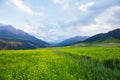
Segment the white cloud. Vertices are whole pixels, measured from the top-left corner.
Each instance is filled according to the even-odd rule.
[[[120,21],[120,19],[115,17],[115,13],[120,12],[120,6],[114,6],[110,8],[109,8],[104,12],[98,16],[95,20],[96,22],[101,23],[109,22],[112,21],[110,22]]]
[[[55,3],[60,3],[62,1],[60,0],[53,0],[54,3],[57,4]]]
[[[64,28],[59,25],[53,25],[51,28],[49,25],[49,27],[41,23],[39,23],[39,26],[34,27],[30,27],[28,28],[26,24],[26,28],[24,27],[25,30],[30,32],[31,30],[31,34],[32,34],[41,39],[46,40],[49,42],[53,41],[58,42],[70,37],[77,36],[91,36],[99,33],[103,33],[117,28],[120,28],[120,23],[111,23],[111,21],[113,22],[115,21],[120,22],[120,18],[119,20],[116,16],[115,18],[115,13],[119,11],[120,13],[120,8],[119,6],[116,6],[109,8],[105,11],[103,12],[94,19],[92,23],[89,24],[84,26],[80,25],[80,26],[69,25],[69,27],[64,27]]]
[[[70,5],[68,0],[53,0],[51,1],[55,4],[57,4],[61,6],[65,9],[69,8]]]
[[[43,16],[43,12],[35,12],[28,6],[22,1],[24,0],[9,0],[10,3],[21,11],[27,14],[32,15],[39,16]]]
[[[90,3],[83,4],[79,6],[79,10],[83,11],[87,11],[89,7],[90,8],[91,7],[96,3],[92,2],[88,2]]]
[[[120,28],[120,23],[117,22],[120,22],[120,18],[119,20],[116,16],[115,18],[115,13],[118,12],[120,12],[120,6],[115,6],[110,8],[109,8],[104,12],[97,16],[94,20],[95,21],[90,24],[85,26],[78,26],[78,31],[82,33],[80,34],[93,35],[99,33],[107,32],[108,31],[118,28]]]
[[[19,25],[19,27],[15,27],[23,30],[41,39],[49,41],[60,41],[67,38],[74,36],[78,36],[81,35],[85,36],[88,35],[90,36],[95,34],[109,31],[116,28],[120,28],[120,18],[115,17],[115,14],[118,10],[120,13],[120,7],[118,6],[111,7],[114,0],[110,1],[111,4],[104,2],[108,2],[106,0],[102,0],[93,2],[88,1],[66,0],[50,0],[53,2],[52,5],[49,6],[57,6],[58,10],[60,5],[61,8],[62,7],[63,11],[64,9],[67,11],[61,12],[62,11],[61,9],[60,12],[60,13],[57,14],[61,14],[61,16],[57,15],[55,17],[53,12],[52,15],[45,16],[44,18],[41,18],[39,22],[37,22],[35,21],[39,19],[34,19],[28,18],[33,21],[30,22],[32,23],[22,23],[27,25]],[[9,4],[11,1],[11,4],[21,11],[30,15],[42,15],[42,13],[36,12],[34,12],[24,1],[26,0],[9,0]],[[52,12],[53,11],[57,12],[52,8],[47,5],[44,6],[44,8],[48,8],[45,10],[49,10],[48,9]],[[51,22],[58,25],[56,25],[50,24],[48,23],[52,23]],[[51,17],[54,17],[53,22],[51,18]],[[47,14],[52,14],[48,12]],[[32,3],[31,6],[33,6]],[[109,5],[109,6],[106,5],[110,4]],[[46,16],[48,18],[45,18]],[[63,24],[63,26],[60,25]],[[39,1],[41,0],[37,0]],[[64,25],[65,23],[65,27]],[[94,6],[96,7],[93,7]],[[110,7],[112,8],[109,8]],[[91,10],[93,11],[90,11]],[[69,13],[71,14],[68,14]]]
[[[58,35],[59,36],[58,32],[62,31],[59,29],[54,28],[56,27],[48,27],[42,23],[39,23],[39,25],[38,23],[36,27],[35,24],[33,28],[33,25],[26,24],[22,25],[20,26],[22,27],[15,27],[21,29],[30,34],[33,35],[38,38],[49,42],[56,41],[60,40],[59,39]],[[58,36],[56,36],[56,35],[57,35]]]

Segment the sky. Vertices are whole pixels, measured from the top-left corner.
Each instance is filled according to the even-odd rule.
[[[120,0],[0,0],[0,24],[13,25],[16,29],[20,29],[40,39],[44,40],[48,42],[59,42],[65,39],[76,36],[91,36],[100,33],[104,33],[117,28],[120,28]]]

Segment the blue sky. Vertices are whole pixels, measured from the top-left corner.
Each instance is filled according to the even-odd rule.
[[[0,0],[0,24],[10,24],[14,26],[15,28],[20,29],[30,34],[35,36],[40,39],[50,42],[58,41],[56,42],[58,42],[70,37],[77,36],[89,36],[103,32],[105,32],[118,28],[120,28],[120,0]]]

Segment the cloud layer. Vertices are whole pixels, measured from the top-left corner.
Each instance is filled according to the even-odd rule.
[[[5,5],[5,3],[0,9],[2,10],[0,14],[0,22],[5,23],[9,23],[13,25],[15,25],[15,27],[23,30],[41,39],[45,40],[49,42],[54,42],[54,41],[58,42],[70,37],[77,36],[90,36],[96,34],[105,32],[118,28],[120,28],[120,1],[118,0],[74,0],[8,0],[6,1],[10,4],[9,5]],[[15,14],[13,15],[9,15],[5,12],[8,12],[11,11],[11,14]],[[24,13],[21,14],[21,11],[22,12]],[[23,14],[27,14],[25,15],[21,15]],[[18,16],[16,17],[13,16]],[[12,4],[12,8],[11,6]],[[8,18],[9,16],[9,20]]]
[[[9,0],[10,3],[14,6],[21,11],[26,13],[26,14],[38,16],[43,16],[43,12],[35,12],[28,6],[22,1],[24,0]]]

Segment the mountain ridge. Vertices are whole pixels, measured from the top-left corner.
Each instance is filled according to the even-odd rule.
[[[100,40],[102,40],[112,37],[113,38],[120,39],[120,29],[115,29],[113,30],[112,30],[106,33],[102,33],[94,35],[90,37],[84,41],[82,42],[92,42]]]
[[[74,46],[88,47],[95,46],[120,46],[120,29],[118,28],[119,29],[115,29],[110,31],[106,33],[102,33],[94,35],[83,41],[78,42],[73,45]],[[71,46],[72,46],[72,45],[71,44]]]
[[[77,36],[73,37],[66,39],[55,45],[56,46],[64,46],[71,45],[77,42],[82,41],[83,41],[89,37],[87,36]]]
[[[34,48],[39,48],[51,46],[46,42],[41,40],[36,38],[37,37],[32,36],[25,32],[21,30],[17,29],[16,29],[11,25],[3,25],[5,26],[0,26],[0,40],[4,41],[3,40],[5,41],[3,42],[9,41],[7,42],[11,41],[16,42],[21,42],[22,44],[21,45],[17,45],[16,48],[14,46],[14,49],[28,49],[31,48],[29,49]],[[4,43],[0,43],[5,45],[8,46],[6,49],[9,48],[7,49],[12,49],[12,47],[10,48],[6,42],[6,44]],[[2,46],[1,44],[0,46]]]

